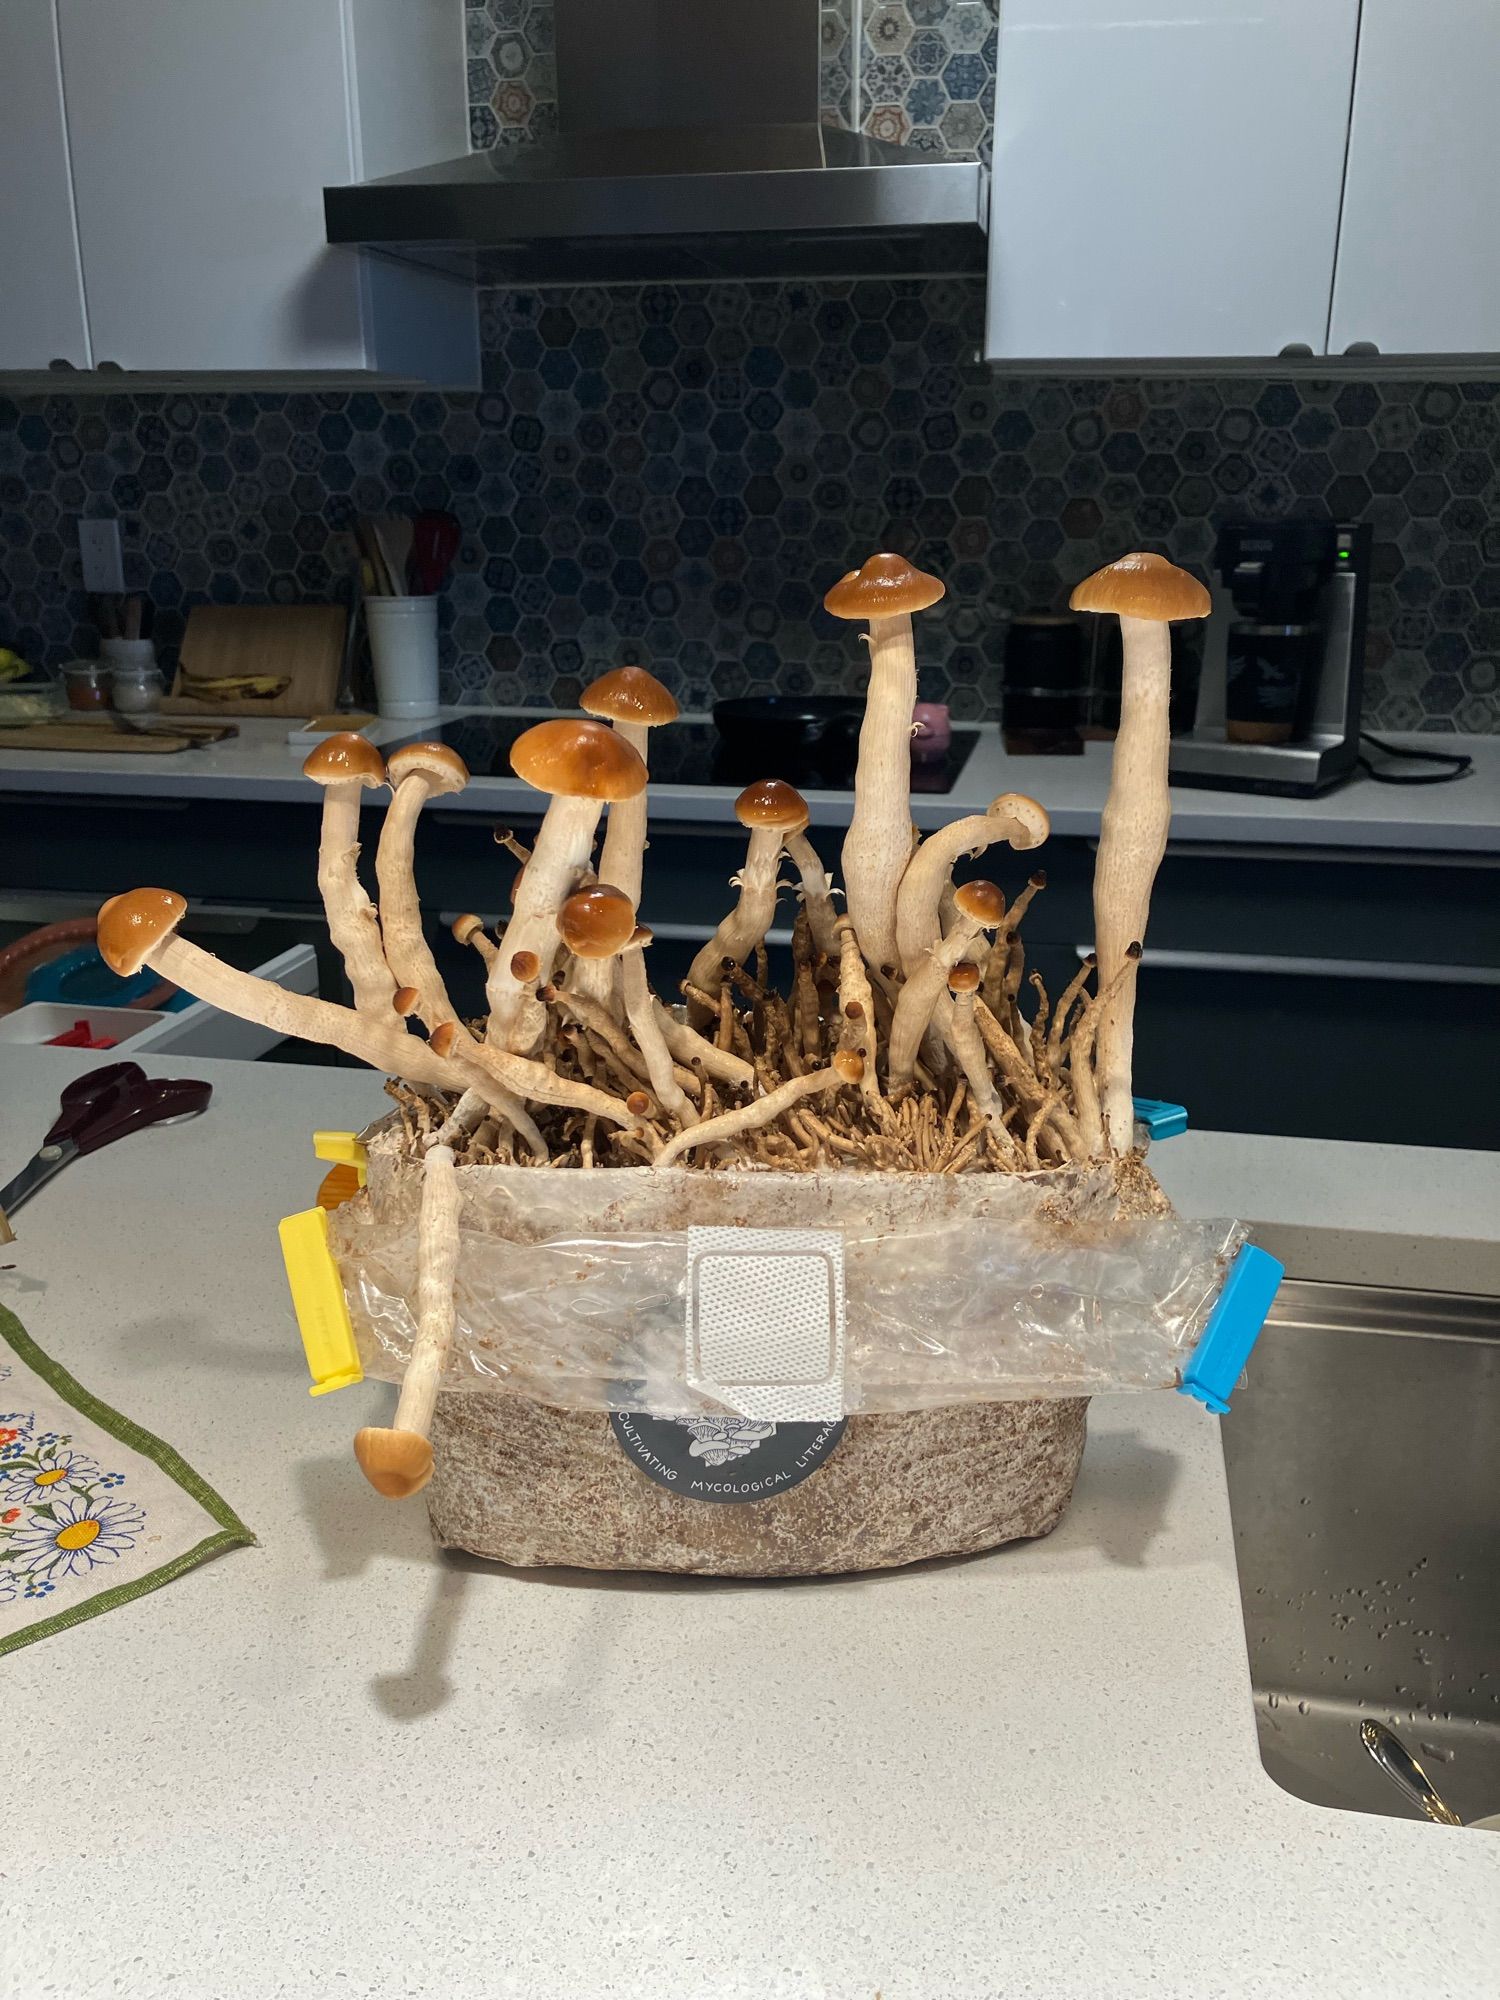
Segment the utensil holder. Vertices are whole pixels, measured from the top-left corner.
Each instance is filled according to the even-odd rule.
[[[433,596],[369,596],[364,599],[379,715],[390,718],[417,718],[435,715],[440,705],[438,669],[437,598]]]

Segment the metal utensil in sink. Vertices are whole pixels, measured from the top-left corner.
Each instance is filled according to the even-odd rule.
[[[1400,1791],[1433,1823],[1462,1827],[1464,1822],[1441,1797],[1419,1761],[1392,1730],[1374,1719],[1366,1718],[1360,1725],[1361,1740],[1376,1764]]]

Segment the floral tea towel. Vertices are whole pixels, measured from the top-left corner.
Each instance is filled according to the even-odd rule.
[[[253,1543],[255,1538],[223,1500],[166,1444],[99,1401],[35,1345],[12,1314],[0,1306],[0,1655],[144,1595],[224,1550]]]

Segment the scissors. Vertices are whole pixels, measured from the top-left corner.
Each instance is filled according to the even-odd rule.
[[[177,1122],[202,1114],[210,1102],[213,1087],[207,1082],[185,1079],[151,1080],[136,1063],[122,1062],[101,1067],[73,1081],[61,1093],[61,1110],[32,1160],[0,1192],[0,1216],[13,1211],[75,1159],[150,1125]]]

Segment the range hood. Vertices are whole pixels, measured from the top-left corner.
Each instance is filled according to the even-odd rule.
[[[329,243],[358,244],[502,283],[602,283],[708,277],[844,276],[983,270],[986,174],[977,162],[936,158],[819,122],[819,0],[554,0],[559,127],[556,137],[503,147],[354,186],[324,189]]]

